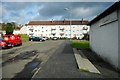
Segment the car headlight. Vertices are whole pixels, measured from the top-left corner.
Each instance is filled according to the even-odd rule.
[[[3,44],[5,44],[5,42],[0,42]]]

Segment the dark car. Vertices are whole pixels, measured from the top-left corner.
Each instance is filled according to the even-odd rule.
[[[29,41],[42,41],[44,40],[40,37],[30,36],[29,39]]]
[[[13,47],[12,43],[6,42],[1,39],[0,40],[0,49],[3,48],[8,48]]]

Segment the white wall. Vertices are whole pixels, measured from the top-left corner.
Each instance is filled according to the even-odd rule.
[[[120,31],[119,33],[120,29],[120,7],[119,5],[118,16],[118,27],[119,25],[118,30],[118,61],[119,59],[118,65],[120,68]]]
[[[91,25],[90,32],[90,43],[91,49],[97,53],[99,55],[106,61],[113,65],[113,66],[118,68],[118,20],[112,21],[111,23],[108,22],[107,24],[103,25],[100,27],[101,23],[102,24],[104,23],[100,21],[103,21],[103,19]],[[105,21],[107,17],[108,19],[108,16],[104,18]],[[115,12],[114,16],[115,15],[117,16],[116,12]],[[110,19],[111,14],[110,16],[109,14],[109,19]],[[112,16],[111,18],[113,20],[112,18],[113,18]],[[111,15],[113,16],[113,14]]]
[[[27,34],[27,26],[23,26],[20,30],[20,34]]]
[[[13,34],[20,34],[20,30],[15,30],[14,29]]]

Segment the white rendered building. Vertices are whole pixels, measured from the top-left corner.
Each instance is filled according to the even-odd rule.
[[[84,21],[76,20],[72,21],[64,20],[62,21],[30,21],[27,26],[23,26],[26,27],[27,27],[26,33],[30,36],[38,36],[42,37],[45,36],[50,38],[51,37],[66,38],[70,38],[77,37],[75,38],[80,39],[84,36],[83,33],[85,33],[89,31],[89,26],[87,26],[88,22],[89,21]]]
[[[102,13],[95,18],[89,23],[90,25],[90,45],[91,49],[104,59],[107,63],[108,62],[116,68],[119,68],[120,70],[120,52],[119,45],[120,47],[119,41],[120,41],[119,37],[120,25],[120,1],[118,2],[117,2],[107,9]]]

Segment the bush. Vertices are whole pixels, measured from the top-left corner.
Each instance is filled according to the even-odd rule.
[[[29,36],[26,34],[18,34],[22,37],[22,41],[29,41]]]

